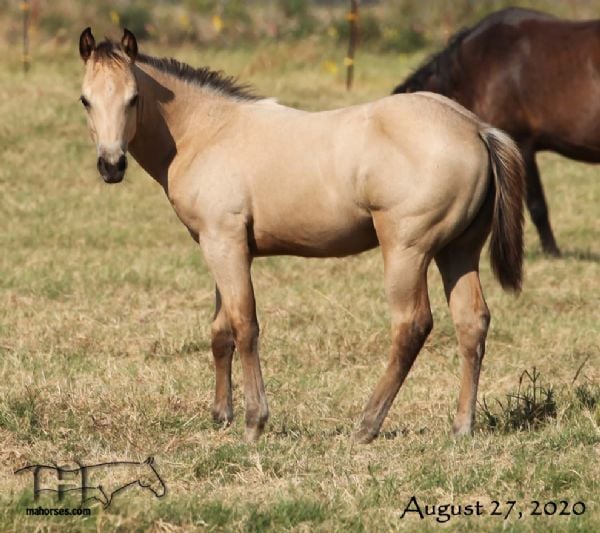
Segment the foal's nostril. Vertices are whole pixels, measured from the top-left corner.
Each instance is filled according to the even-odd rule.
[[[125,155],[121,155],[117,163],[117,169],[122,172],[126,170],[127,166],[127,159]]]
[[[103,157],[99,157],[97,161],[97,167],[100,173],[104,175],[107,171],[107,167],[105,159]]]
[[[121,155],[115,164],[108,161],[102,156],[98,158],[97,163],[98,171],[107,183],[118,183],[123,179],[124,173],[127,167],[127,159],[125,155]]]

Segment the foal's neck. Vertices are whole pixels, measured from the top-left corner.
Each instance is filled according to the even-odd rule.
[[[138,163],[168,192],[169,181],[197,155],[228,118],[237,102],[226,97],[190,84],[178,79],[147,64],[134,66],[138,88],[139,100],[136,133],[129,146],[129,150]]]

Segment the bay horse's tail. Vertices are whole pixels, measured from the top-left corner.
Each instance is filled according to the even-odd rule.
[[[489,152],[492,172],[495,186],[495,196],[490,245],[490,255],[492,270],[504,289],[517,292],[521,290],[522,276],[523,250],[523,209],[525,194],[524,167],[520,152],[514,141],[504,132],[486,125],[480,130],[480,135]]]

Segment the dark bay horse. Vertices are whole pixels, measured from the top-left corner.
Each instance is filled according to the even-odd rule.
[[[428,59],[416,72],[393,90],[394,94],[424,90],[437,92],[453,99],[474,112],[483,120],[507,132],[518,142],[526,167],[527,205],[540,237],[544,253],[560,255],[550,224],[547,205],[535,157],[537,151],[550,150],[576,160],[596,163],[600,162],[600,20],[574,22],[559,19],[547,14],[519,8],[510,8],[492,14],[473,27],[461,31],[451,38],[447,48]]]
[[[234,348],[239,351],[243,371],[247,440],[259,438],[269,415],[258,353],[258,325],[250,267],[254,257],[281,254],[320,257],[351,255],[381,245],[384,260],[385,288],[392,315],[392,345],[388,366],[365,408],[356,438],[363,443],[375,438],[394,399],[433,325],[427,289],[427,269],[434,259],[441,273],[464,362],[454,428],[455,434],[471,433],[481,364],[490,315],[483,296],[478,273],[481,249],[491,231],[491,264],[503,288],[519,290],[522,270],[523,168],[518,149],[508,135],[481,122],[476,116],[446,97],[431,93],[391,96],[366,104],[330,111],[312,113],[290,108],[257,96],[228,77],[206,68],[196,69],[171,59],[159,59],[138,53],[136,38],[127,29],[119,45],[108,40],[97,45],[89,28],[81,34],[79,48],[85,67],[81,99],[96,148],[98,170],[107,183],[119,183],[125,175],[128,151],[163,188],[180,220],[199,244],[217,285],[216,312],[211,331],[216,380],[213,418],[222,424],[232,421],[231,365]]]

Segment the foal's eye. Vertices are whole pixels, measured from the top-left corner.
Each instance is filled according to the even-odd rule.
[[[136,94],[130,99],[129,104],[130,107],[134,107],[137,104],[138,100],[138,94]]]
[[[80,98],[80,100],[83,105],[86,109],[90,107],[90,102],[82,95]]]

